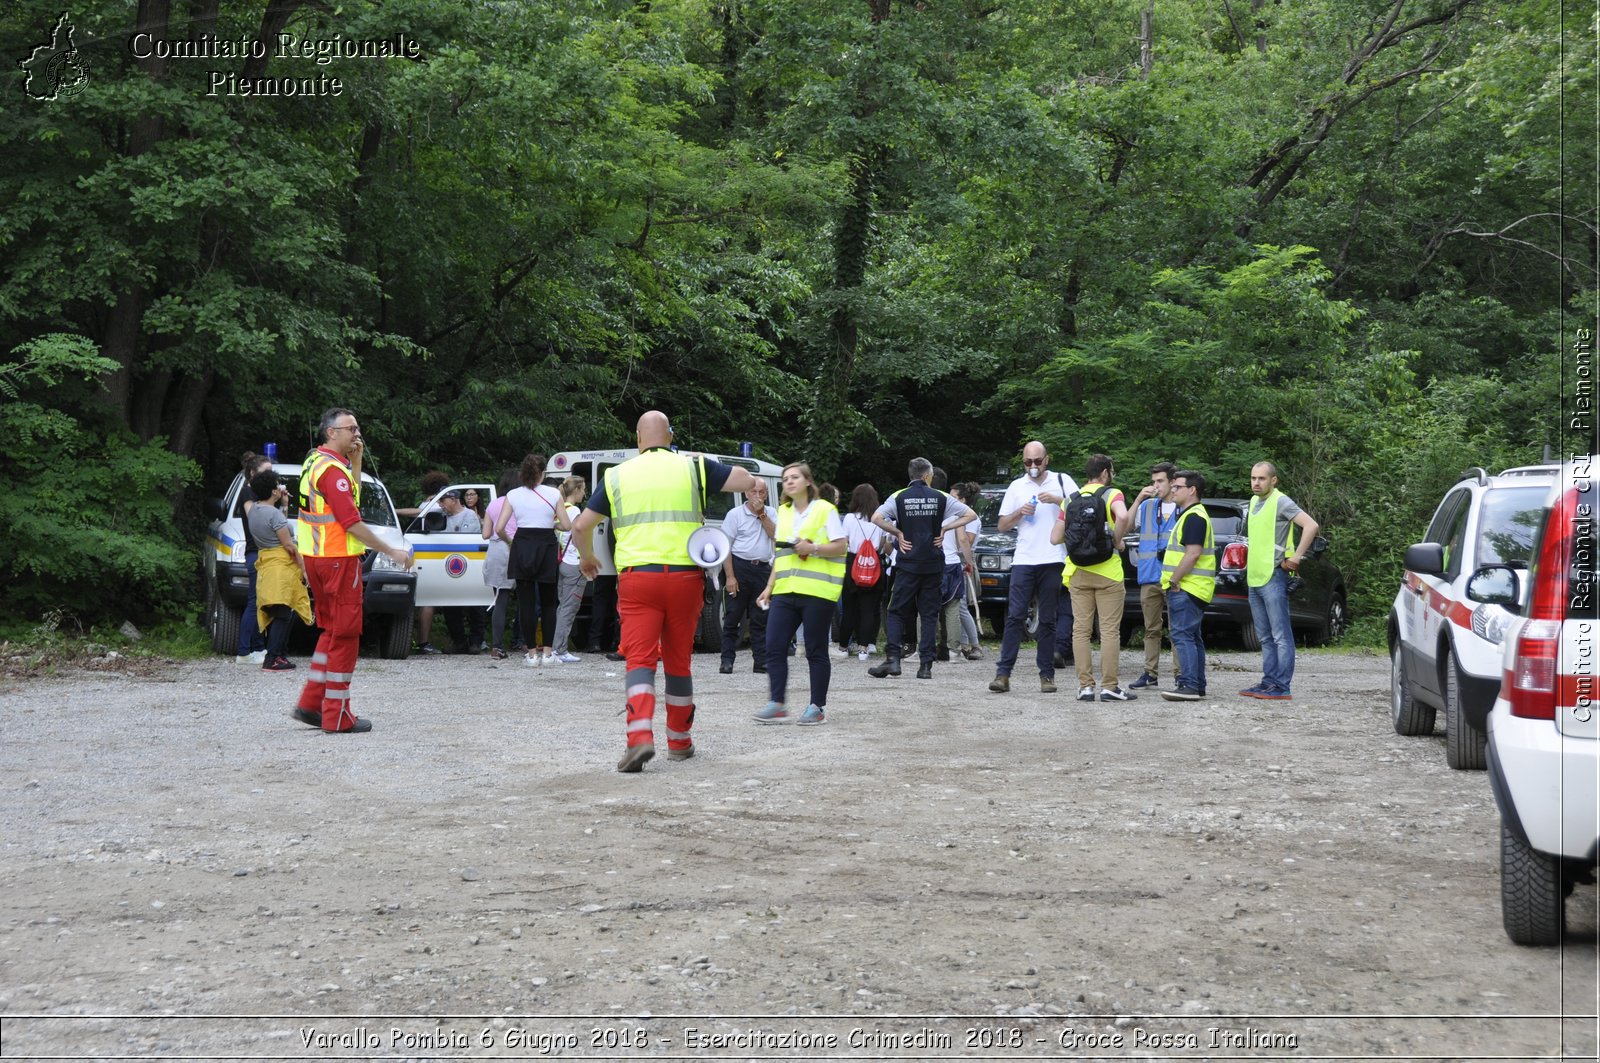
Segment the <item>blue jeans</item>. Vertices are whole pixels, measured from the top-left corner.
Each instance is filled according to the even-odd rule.
[[[1058,606],[1061,600],[1063,563],[1041,565],[1014,565],[1010,571],[1008,606],[1001,653],[996,665],[996,675],[1009,676],[1012,672],[1019,654],[1030,603],[1037,593],[1038,598],[1037,663],[1041,678],[1053,678]],[[1068,620],[1072,610],[1068,601]]]
[[[1266,586],[1248,588],[1248,598],[1255,630],[1262,649],[1263,663],[1263,687],[1289,694],[1295,666],[1295,645],[1290,623],[1287,586],[1290,573],[1280,567],[1276,569]]]
[[[266,643],[259,628],[257,612],[257,578],[256,561],[260,554],[252,551],[246,554],[245,565],[248,576],[248,590],[240,620],[236,654],[242,656],[264,650]]]
[[[1169,637],[1173,648],[1176,672],[1176,685],[1181,688],[1189,688],[1203,695],[1206,690],[1205,663],[1205,649],[1201,632],[1204,603],[1181,589],[1174,587],[1168,590]]]
[[[835,601],[805,594],[785,593],[772,595],[766,627],[766,655],[770,701],[785,704],[788,676],[788,647],[797,630],[803,629],[810,684],[810,703],[825,708],[831,675],[831,662],[829,658],[830,629],[836,606]]]

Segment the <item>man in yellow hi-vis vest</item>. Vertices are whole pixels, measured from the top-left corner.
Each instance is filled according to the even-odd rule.
[[[1181,470],[1172,476],[1172,497],[1178,508],[1177,520],[1163,558],[1161,585],[1168,593],[1169,629],[1177,675],[1175,688],[1160,691],[1164,700],[1187,701],[1199,700],[1206,694],[1205,651],[1201,630],[1204,608],[1214,598],[1217,561],[1212,527],[1208,512],[1201,501],[1206,479],[1194,470]]]
[[[635,434],[640,454],[607,471],[572,528],[584,576],[592,579],[600,573],[592,542],[595,525],[609,516],[616,536],[614,559],[618,572],[618,610],[622,624],[621,651],[626,659],[626,750],[616,770],[637,773],[654,754],[655,664],[659,656],[665,673],[668,756],[683,760],[695,754],[691,733],[695,709],[691,669],[693,641],[703,602],[705,573],[688,556],[688,536],[701,525],[706,496],[714,492],[749,490],[756,481],[746,470],[697,456],[671,451],[673,432],[665,413],[650,410],[640,418]]]
[[[1289,584],[1319,531],[1319,524],[1290,498],[1277,490],[1278,470],[1274,464],[1265,460],[1254,465],[1251,471],[1252,498],[1247,511],[1247,592],[1253,623],[1263,655],[1263,679],[1240,693],[1244,696],[1270,700],[1290,700],[1296,648],[1290,623]]]
[[[387,545],[362,520],[360,512],[360,460],[365,447],[355,415],[349,409],[333,408],[323,414],[319,427],[320,446],[305,459],[300,480],[296,534],[298,549],[303,558],[321,634],[293,718],[331,733],[367,732],[372,728],[370,720],[357,718],[349,706],[350,688],[362,631],[364,587],[360,555],[370,546],[409,569],[413,563],[409,551]]]

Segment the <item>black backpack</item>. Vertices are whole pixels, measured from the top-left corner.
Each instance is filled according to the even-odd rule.
[[[1104,497],[1105,485],[1099,485],[1092,493],[1075,495],[1065,508],[1065,543],[1068,556],[1074,565],[1081,567],[1095,565],[1110,559],[1115,552],[1107,526],[1108,512]]]

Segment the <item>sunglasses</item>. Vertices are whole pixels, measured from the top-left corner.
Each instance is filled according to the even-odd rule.
[[[1046,459],[1041,458],[1039,459],[1023,459],[1023,464],[1025,467],[1044,466]]]

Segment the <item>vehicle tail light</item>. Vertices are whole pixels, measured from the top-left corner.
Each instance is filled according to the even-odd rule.
[[[1559,621],[1545,620],[1530,620],[1523,628],[1519,636],[1512,670],[1507,678],[1508,699],[1511,714],[1522,718],[1554,720],[1556,704],[1557,659],[1560,642],[1561,625]]]
[[[1232,570],[1242,570],[1247,567],[1248,549],[1246,543],[1234,542],[1226,545],[1221,556],[1220,567],[1223,571]]]

